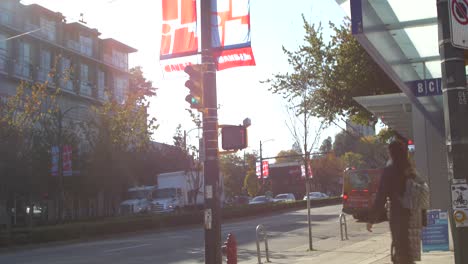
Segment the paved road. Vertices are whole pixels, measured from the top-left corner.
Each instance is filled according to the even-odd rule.
[[[204,233],[202,227],[188,228],[143,234],[135,234],[115,237],[108,239],[76,243],[57,246],[48,246],[32,249],[28,249],[11,252],[4,252],[0,254],[0,263],[25,263],[46,264],[62,263],[66,264],[97,263],[127,264],[170,263],[184,264],[189,263],[204,263]],[[308,244],[307,210],[299,210],[228,222],[223,224],[222,228],[223,240],[229,232],[236,235],[238,242],[238,256],[239,262],[248,262],[256,260],[255,228],[259,224],[263,224],[267,229],[269,236],[269,245],[272,259],[283,259],[288,257],[281,252],[292,251],[296,248],[302,248]],[[312,208],[312,218],[313,240],[316,242],[330,238],[340,236],[338,217],[341,207],[337,205],[317,208]],[[355,229],[362,230],[362,224],[356,224],[349,220],[350,224],[348,228],[350,233]]]

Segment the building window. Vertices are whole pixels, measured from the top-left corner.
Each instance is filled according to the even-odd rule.
[[[121,69],[127,69],[128,67],[128,55],[125,53],[119,51],[113,50],[112,51],[112,61],[113,65]]]
[[[49,75],[49,74],[51,70],[51,52],[47,50],[41,50],[40,57],[40,65],[38,73],[38,80],[42,82],[48,81],[49,83],[52,82],[52,78]]]
[[[0,70],[5,71],[7,66],[7,57],[8,53],[7,48],[7,40],[6,42],[7,37],[6,35],[0,34]]]
[[[20,43],[19,41],[18,54],[18,58],[15,64],[15,72],[18,76],[27,78],[31,79],[31,64],[32,60],[31,44],[27,43],[28,42],[21,41]]]
[[[42,36],[51,41],[55,41],[56,37],[56,25],[55,21],[53,21],[49,20],[44,17],[40,17],[40,26],[41,30],[40,31]]]
[[[60,63],[60,70],[59,81],[62,88],[66,90],[73,91],[73,79],[74,81],[73,74],[74,70],[71,65],[71,61],[70,59],[66,57],[62,57]]]
[[[12,25],[13,19],[13,15],[12,17],[13,11],[12,13],[13,7],[12,2],[10,1],[0,1],[0,24],[8,25]]]
[[[91,38],[86,36],[80,35],[80,52],[85,55],[92,57],[93,55],[93,42]]]
[[[98,70],[98,83],[97,81],[98,87],[98,98],[102,100],[106,100],[105,87],[105,72],[101,70]]]
[[[115,100],[116,98],[117,102],[122,103],[124,102],[124,98],[126,90],[128,85],[128,81],[125,79],[121,77],[116,77],[114,80],[114,90]]]
[[[83,64],[83,62],[80,67],[80,94],[88,96],[90,96],[92,95],[92,91],[90,82],[89,77],[89,67],[87,64]]]

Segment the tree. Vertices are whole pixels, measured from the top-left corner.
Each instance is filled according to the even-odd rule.
[[[273,79],[265,81],[272,84],[271,91],[276,94],[281,94],[290,102],[294,103],[294,98],[303,97],[303,107],[297,113],[306,112],[323,119],[329,124],[338,117],[356,116],[355,120],[365,123],[375,122],[376,118],[352,99],[356,96],[375,95],[400,92],[398,88],[371,58],[352,35],[350,29],[350,22],[346,21],[338,27],[329,22],[329,26],[333,33],[328,43],[324,42],[322,25],[309,24],[303,15],[304,27],[305,31],[304,44],[299,46],[297,50],[293,52],[283,48],[284,53],[288,56],[288,60],[293,72],[284,74],[276,74]]]
[[[318,158],[312,160],[312,169],[314,177],[316,181],[320,186],[322,190],[336,193],[340,187],[338,183],[340,178],[342,178],[343,174],[344,166],[343,162],[332,153],[328,153]]]
[[[275,157],[275,162],[276,164],[283,163],[298,161],[302,161],[303,159],[302,154],[296,150],[290,149],[292,150],[283,150],[278,153],[276,159]]]
[[[234,154],[228,154],[220,156],[220,163],[219,163],[221,175],[224,177],[224,190],[226,197],[233,197],[237,195],[241,195],[243,187],[244,180],[246,167],[242,158]]]
[[[129,71],[130,75],[129,84],[129,92],[132,93],[140,94],[145,97],[149,97],[156,96],[156,92],[157,88],[153,87],[153,85],[151,81],[149,81],[144,77],[142,68],[141,66],[137,66],[135,67],[130,69]]]
[[[121,196],[129,186],[138,184],[138,179],[145,175],[136,175],[135,164],[141,161],[136,159],[151,150],[150,138],[158,127],[155,117],[150,118],[148,114],[149,103],[146,97],[154,95],[155,88],[143,76],[141,68],[131,69],[129,90],[123,102],[117,100],[110,92],[108,98],[100,107],[94,107],[95,117],[94,126],[90,133],[92,137],[88,162],[88,173],[97,189],[104,194],[105,214],[115,213],[115,208]],[[140,173],[148,173],[141,170]]]
[[[332,151],[332,141],[331,137],[327,137],[322,143],[322,144],[319,149],[319,151],[323,153],[327,153],[331,151]]]
[[[356,152],[357,146],[357,142],[359,141],[359,137],[353,135],[349,132],[348,132],[344,130],[335,135],[335,139],[333,143],[333,150],[338,157],[342,156],[343,155],[347,152]]]
[[[244,180],[244,187],[249,195],[249,196],[253,197],[257,195],[259,190],[259,185],[257,177],[255,170],[251,169],[249,171],[248,169],[246,176]]]
[[[351,168],[362,169],[364,164],[363,157],[361,154],[352,152],[346,152],[342,157],[342,159],[346,167],[347,168]]]

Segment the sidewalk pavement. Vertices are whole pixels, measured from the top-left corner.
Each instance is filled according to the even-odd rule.
[[[270,262],[273,264],[277,263],[286,264],[310,264],[314,263],[323,264],[391,264],[390,255],[390,250],[391,236],[389,231],[381,234],[372,235],[364,240],[358,242],[350,240],[341,241],[340,237],[317,241],[314,245],[314,251],[307,251],[308,245],[288,250],[288,252],[270,252]],[[454,263],[454,258],[452,250],[447,252],[422,252],[422,261],[416,263],[431,264],[449,264]],[[247,264],[258,263],[257,258],[246,262],[241,262]],[[267,263],[264,252],[262,252],[262,263]]]

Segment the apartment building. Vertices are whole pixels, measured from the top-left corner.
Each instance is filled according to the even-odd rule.
[[[129,84],[128,61],[128,54],[137,50],[112,38],[101,39],[99,30],[88,27],[84,24],[79,22],[67,23],[66,19],[61,13],[52,11],[36,4],[26,5],[21,4],[19,0],[0,0],[0,98],[4,99],[16,93],[16,89],[21,81],[48,83],[51,88],[59,86],[62,92],[58,102],[65,110],[75,106],[85,106],[70,112],[70,118],[77,119],[86,112],[86,107],[107,100],[106,95],[111,93],[118,101],[123,101]]]

